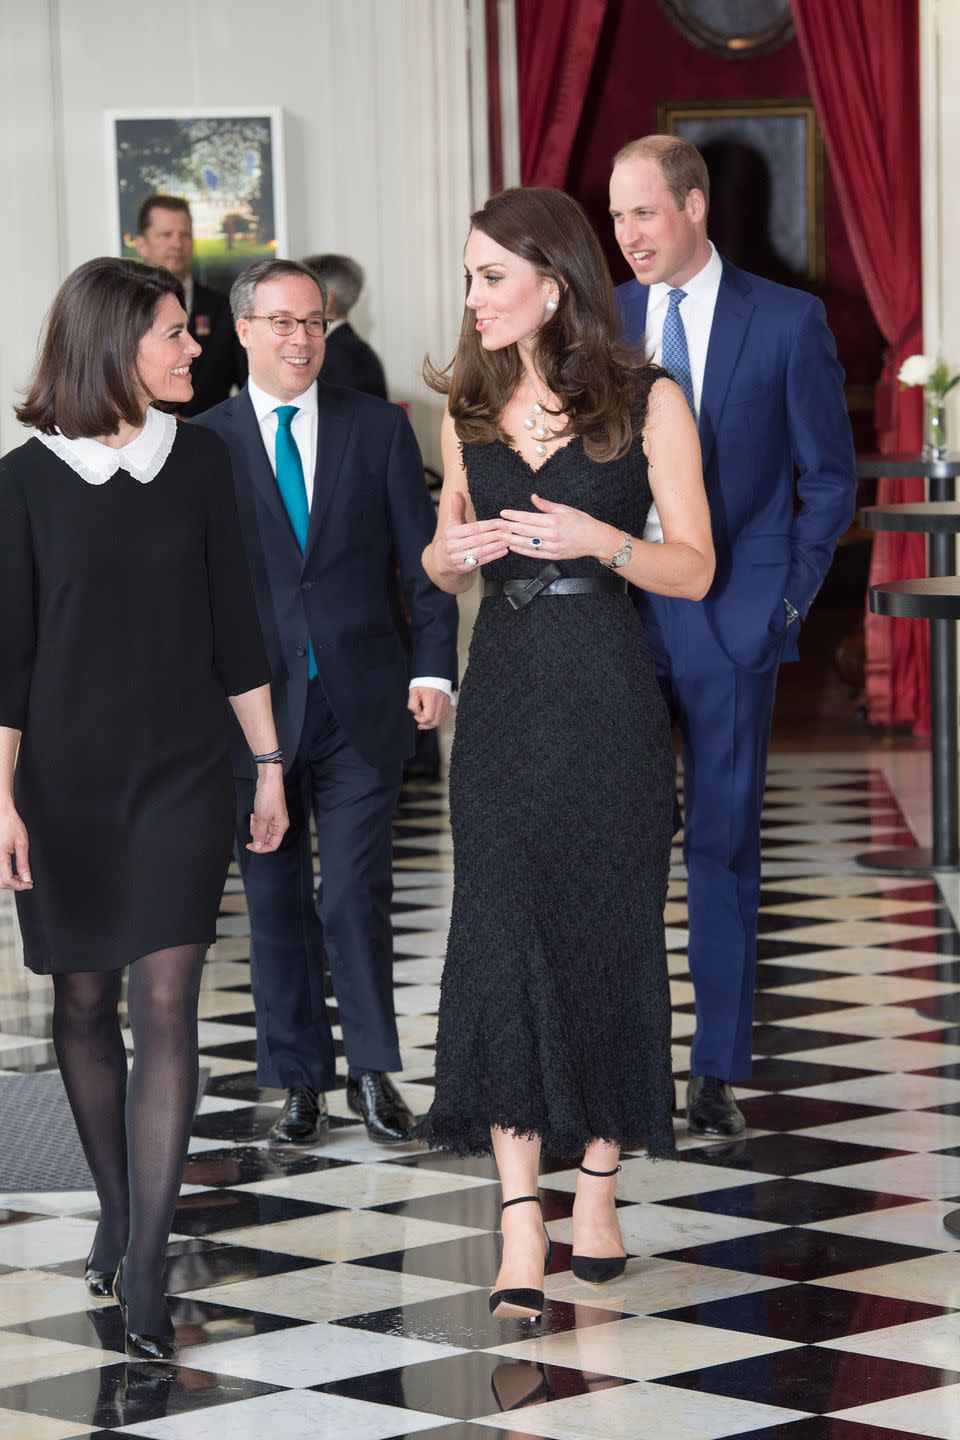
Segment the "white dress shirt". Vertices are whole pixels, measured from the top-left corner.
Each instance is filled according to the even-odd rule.
[[[716,301],[722,276],[722,261],[711,241],[711,257],[704,267],[681,287],[687,294],[678,309],[686,336],[696,417],[699,416],[706,361]],[[655,364],[661,364],[663,326],[669,303],[669,292],[673,287],[662,281],[649,286],[645,333],[648,353]],[[651,505],[643,536],[645,540],[663,543],[663,534],[655,505]]]
[[[298,409],[291,422],[291,432],[300,454],[307,496],[308,508],[312,507],[317,454],[318,394],[315,382],[306,391],[288,401],[278,399],[268,394],[249,377],[247,384],[249,393],[271,467],[276,475],[276,437],[279,421],[275,412],[278,406],[289,404],[296,405]],[[452,681],[442,677],[416,677],[410,681],[410,688],[419,687],[436,689],[452,696]]]
[[[276,438],[279,422],[275,409],[288,404],[297,406],[297,412],[292,419],[291,432],[300,454],[309,509],[312,505],[317,451],[317,422],[318,404],[316,383],[312,383],[306,391],[288,401],[271,396],[249,378],[247,383],[250,397],[260,429],[264,445],[271,467],[276,475]]]

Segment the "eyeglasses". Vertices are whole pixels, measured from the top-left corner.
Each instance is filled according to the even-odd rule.
[[[285,337],[293,336],[302,323],[307,335],[315,338],[325,335],[328,327],[328,320],[317,317],[300,318],[284,314],[272,314],[270,315],[250,315],[247,319],[264,319],[268,321],[274,334]]]

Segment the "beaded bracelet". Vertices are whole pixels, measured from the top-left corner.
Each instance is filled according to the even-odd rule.
[[[253,757],[256,764],[277,764],[282,765],[284,761],[284,755],[281,749],[274,750],[276,751],[261,755],[257,755]]]

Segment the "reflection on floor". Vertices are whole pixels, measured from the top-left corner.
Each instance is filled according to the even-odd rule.
[[[429,1432],[439,1440],[537,1436],[571,1440],[846,1437],[960,1437],[960,1247],[941,1223],[960,1198],[960,937],[936,884],[874,876],[856,867],[857,853],[910,840],[885,776],[865,756],[775,756],[770,770],[753,1081],[740,1089],[751,1129],[740,1143],[721,1145],[684,1139],[681,1164],[626,1158],[618,1194],[630,1260],[624,1280],[600,1288],[579,1284],[569,1271],[574,1166],[567,1160],[545,1165],[544,1210],[555,1245],[543,1325],[489,1320],[485,1291],[496,1271],[498,1192],[488,1163],[374,1146],[346,1110],[342,1089],[330,1096],[333,1127],[328,1144],[306,1152],[264,1146],[279,1095],[257,1089],[242,895],[232,881],[203,995],[200,1045],[211,1075],[197,1121],[170,1253],[169,1282],[183,1352],[176,1367],[125,1363],[117,1307],[89,1302],[79,1277],[93,1227],[90,1193],[0,1196],[0,1438],[42,1440],[116,1433],[183,1440],[339,1437],[380,1440]],[[450,841],[441,786],[407,790],[396,828],[396,973],[407,1099],[420,1112],[430,1101],[435,1015],[450,888]],[[8,908],[0,913],[0,1064],[8,1073],[53,1065],[42,1029],[49,989],[15,967]],[[675,1071],[682,1082],[694,1016],[685,960],[685,887],[678,864],[666,918],[675,1007]]]

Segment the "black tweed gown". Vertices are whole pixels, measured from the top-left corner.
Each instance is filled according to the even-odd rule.
[[[236,508],[229,459],[224,443],[206,430],[180,423],[169,456],[156,477],[144,484],[122,469],[102,484],[90,484],[35,437],[0,460],[0,724],[23,731],[14,794],[28,832],[34,889],[16,895],[26,966],[39,973],[114,970],[158,949],[211,941],[233,843],[234,791],[228,748],[230,717],[227,699],[270,681]]]
[[[540,1139],[549,1154],[574,1158],[596,1137],[665,1157],[674,1153],[669,994],[663,923],[674,812],[675,761],[668,718],[636,608],[625,594],[595,593],[538,598],[516,611],[502,597],[482,600],[458,707],[449,785],[455,868],[452,918],[441,992],[434,1103],[417,1133],[431,1146],[469,1155],[489,1152],[491,1124]],[[505,443],[462,446],[470,494],[478,519],[494,518],[504,508],[531,510],[530,492],[576,507],[637,536],[642,533],[651,498],[641,440],[619,461],[595,463],[577,437],[554,452],[536,473]],[[484,568],[486,578],[534,577],[544,562],[511,555]],[[609,573],[594,559],[559,564],[567,577]]]

